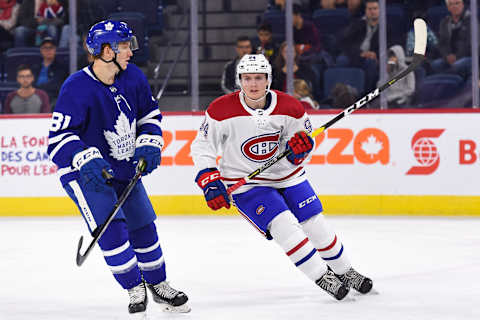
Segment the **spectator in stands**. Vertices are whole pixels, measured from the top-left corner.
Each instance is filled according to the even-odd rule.
[[[321,104],[326,104],[328,108],[339,108],[344,109],[349,106],[353,104],[358,100],[359,96],[357,89],[347,84],[343,83],[336,83],[332,89],[329,95]]]
[[[66,67],[56,60],[56,41],[50,37],[45,37],[41,43],[40,48],[40,52],[43,58],[42,64],[31,66],[36,79],[36,86],[41,89],[45,90],[48,94],[53,107],[55,103],[58,95],[58,92],[63,82],[69,74]]]
[[[299,56],[301,60],[307,61],[311,63],[315,63],[320,62],[322,58],[321,56],[322,46],[318,31],[315,25],[310,21],[306,20],[302,17],[300,5],[294,4],[293,7],[293,24],[294,28],[293,35],[295,46],[296,51]]]
[[[396,84],[384,92],[386,96],[389,108],[398,108],[407,106],[410,102],[415,90],[415,75],[412,71],[402,79],[396,82]],[[399,45],[395,45],[388,49],[388,60],[387,65],[388,79],[392,78],[401,71],[407,68],[405,60],[405,54],[403,48]],[[382,84],[378,83],[379,87]]]
[[[36,17],[38,24],[36,31],[36,35],[35,44],[37,46],[41,44],[43,38],[48,36],[54,39],[58,39],[58,28],[62,27],[65,21],[65,14],[63,6],[56,0],[43,0],[38,10]]]
[[[336,9],[336,0],[320,0],[320,8],[323,9]]]
[[[306,0],[292,0],[293,4],[296,4],[301,6],[302,10],[308,12],[310,6],[308,2],[310,1]],[[286,1],[284,0],[275,0],[273,8],[279,10],[284,11],[285,9]]]
[[[238,90],[235,79],[236,67],[241,58],[246,54],[252,54],[252,45],[250,39],[246,36],[239,36],[236,41],[236,49],[237,57],[225,64],[222,76],[221,83],[221,87],[225,94],[231,93]]]
[[[15,47],[24,47],[33,46],[34,40],[35,31],[37,27],[36,13],[35,6],[36,0],[23,0],[20,6],[17,26],[14,30],[14,42]]]
[[[312,12],[315,10],[321,9],[330,10],[339,8],[343,8],[347,7],[347,1],[345,0],[312,0],[314,1],[310,1],[310,7]]]
[[[432,62],[431,66],[434,72],[444,72],[448,70],[458,74],[466,78],[471,74],[471,34],[470,11],[465,8],[463,0],[446,0],[447,7],[451,15],[446,17],[441,21],[439,31],[439,49],[442,57]]]
[[[48,96],[45,91],[38,89],[33,86],[34,78],[33,72],[29,66],[22,64],[17,69],[17,81],[21,87],[17,90],[9,93],[6,98],[3,113],[47,113],[51,111]]]
[[[258,54],[263,54],[269,61],[272,64],[275,58],[278,53],[278,45],[274,42],[272,34],[272,29],[271,24],[265,23],[260,25],[257,29],[257,39],[253,40],[253,45],[254,51]]]
[[[0,0],[0,55],[9,48],[13,46],[14,39],[13,32],[15,26],[17,22],[18,14],[20,5],[16,3],[16,0]]]
[[[352,19],[358,19],[363,17],[365,13],[365,6],[362,0],[347,0],[347,7],[350,13],[350,15]]]
[[[272,88],[278,90],[282,91],[286,91],[286,67],[287,43],[283,42],[280,47],[279,55],[275,59],[273,67],[273,79]],[[296,54],[294,49],[294,60],[293,73],[295,79],[302,79],[306,81],[308,85],[312,88],[317,88],[316,84],[317,84],[314,73],[311,68],[310,65],[299,61]]]
[[[108,17],[103,8],[98,0],[77,0],[77,36],[87,34],[90,27],[94,24],[99,21],[105,20]],[[70,30],[70,24],[65,24],[61,30],[60,39],[58,43],[59,48],[65,48],[69,46]],[[77,37],[78,42],[81,37]]]
[[[313,109],[317,110],[319,109],[319,105],[317,101],[315,101],[312,95],[312,91],[310,87],[305,80],[301,79],[295,79],[294,82],[294,91],[293,96],[300,101],[306,110]]]
[[[337,65],[343,67],[355,67],[362,68],[365,72],[365,89],[369,91],[375,88],[379,73],[378,68],[379,42],[379,33],[378,29],[379,23],[379,7],[378,0],[366,0],[366,9],[365,18],[355,20],[348,26],[344,32],[342,41],[339,42],[343,53],[337,59]],[[388,35],[389,33],[387,28],[387,41],[395,43],[395,39]]]

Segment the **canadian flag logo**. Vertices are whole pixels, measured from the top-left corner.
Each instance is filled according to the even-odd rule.
[[[412,151],[414,156],[416,160],[419,165],[411,167],[406,174],[409,175],[429,175],[436,171],[439,165],[440,161],[440,155],[439,151],[432,138],[438,138],[446,129],[422,129],[415,134],[412,139],[411,144]]]

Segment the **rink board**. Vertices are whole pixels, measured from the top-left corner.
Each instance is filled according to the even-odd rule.
[[[480,216],[480,131],[478,127],[480,114],[477,110],[455,109],[442,109],[435,112],[414,110],[390,111],[359,111],[346,118],[316,138],[316,146],[311,160],[306,166],[309,180],[321,199],[328,214],[372,214],[389,215],[400,214],[423,215],[467,215]],[[63,215],[76,215],[77,210],[65,194],[59,182],[55,167],[48,159],[46,151],[49,122],[49,115],[30,116],[0,116],[0,215],[6,216]],[[163,121],[164,135],[166,146],[162,153],[162,166],[143,180],[158,214],[215,214],[206,205],[199,189],[193,181],[196,174],[189,152],[190,145],[203,118],[202,113],[166,113]],[[312,112],[311,121],[314,128],[319,127],[332,118],[336,112]],[[235,209],[222,211],[218,214],[235,214]]]

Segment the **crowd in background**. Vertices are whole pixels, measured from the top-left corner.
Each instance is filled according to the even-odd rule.
[[[306,106],[314,109],[323,108],[343,108],[354,102],[362,95],[379,86],[379,21],[380,13],[378,0],[313,0],[307,1],[293,1],[293,38],[295,46],[294,71],[294,94],[304,100]],[[421,67],[387,90],[386,94],[389,108],[422,107],[471,107],[471,80],[472,72],[470,10],[464,0],[438,0],[418,1],[386,0],[388,12],[393,12],[392,21],[387,20],[387,71],[389,79],[407,67],[413,55],[414,41],[413,20],[418,17],[425,19],[429,22],[427,59]],[[237,39],[237,56],[225,66],[221,87],[225,93],[238,89],[230,78],[237,62],[246,53],[264,53],[273,66],[273,89],[286,90],[285,36],[275,24],[281,20],[276,18],[284,13],[286,0],[273,0],[257,30],[257,36],[250,40],[246,35]],[[342,19],[348,16],[348,23],[343,25],[339,22],[335,31],[322,30],[322,19]],[[343,74],[352,83],[338,82],[339,74]],[[376,100],[369,108],[378,108],[380,104]],[[439,93],[432,92],[433,87]]]
[[[379,85],[379,21],[380,13],[378,0],[294,0],[293,11],[294,66],[294,94],[308,108],[343,108]],[[413,53],[414,39],[412,23],[416,17],[422,17],[429,23],[427,59],[421,67],[390,88],[386,93],[389,108],[420,107],[471,107],[471,70],[472,66],[470,18],[471,13],[465,0],[386,0],[387,12],[401,13],[387,16],[388,78],[407,67]],[[68,47],[70,31],[67,0],[0,0],[0,55],[4,55],[9,49],[23,47],[39,47],[41,60],[19,65],[16,70],[16,78],[12,71],[8,76],[12,80],[16,80],[18,88],[0,100],[0,113],[19,113],[50,112],[55,103],[61,85],[68,75],[68,59],[60,59],[58,52]],[[235,68],[240,58],[246,53],[262,53],[267,57],[273,67],[273,78],[272,89],[286,91],[286,46],[284,31],[280,17],[284,18],[285,0],[271,0],[263,16],[259,17],[256,35],[245,35],[238,38],[235,45],[237,56],[226,64],[221,76],[220,87],[226,93],[236,91]],[[98,0],[77,0],[77,42],[81,45],[90,25],[107,17],[108,13]],[[84,50],[79,52],[78,66],[86,66],[92,57]],[[375,108],[380,106],[376,103],[368,107]]]

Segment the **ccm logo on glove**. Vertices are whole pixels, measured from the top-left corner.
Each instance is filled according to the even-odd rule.
[[[224,184],[221,180],[220,172],[215,168],[207,168],[199,172],[195,180],[200,187],[203,191],[207,204],[212,210],[217,210],[223,207],[228,209],[230,206],[230,202],[228,194]]]
[[[208,174],[203,174],[200,178],[198,182],[198,185],[202,188],[203,188],[209,183],[220,179],[221,176],[220,175],[219,171],[215,171]]]
[[[154,135],[142,134],[136,140],[136,147],[147,146],[158,147],[156,148],[162,149],[164,144],[164,141],[162,137],[158,135]]]
[[[76,154],[75,155],[72,162],[72,166],[78,170],[86,163],[91,160],[95,158],[102,158],[102,156],[99,150],[95,147],[91,147],[87,149]]]

